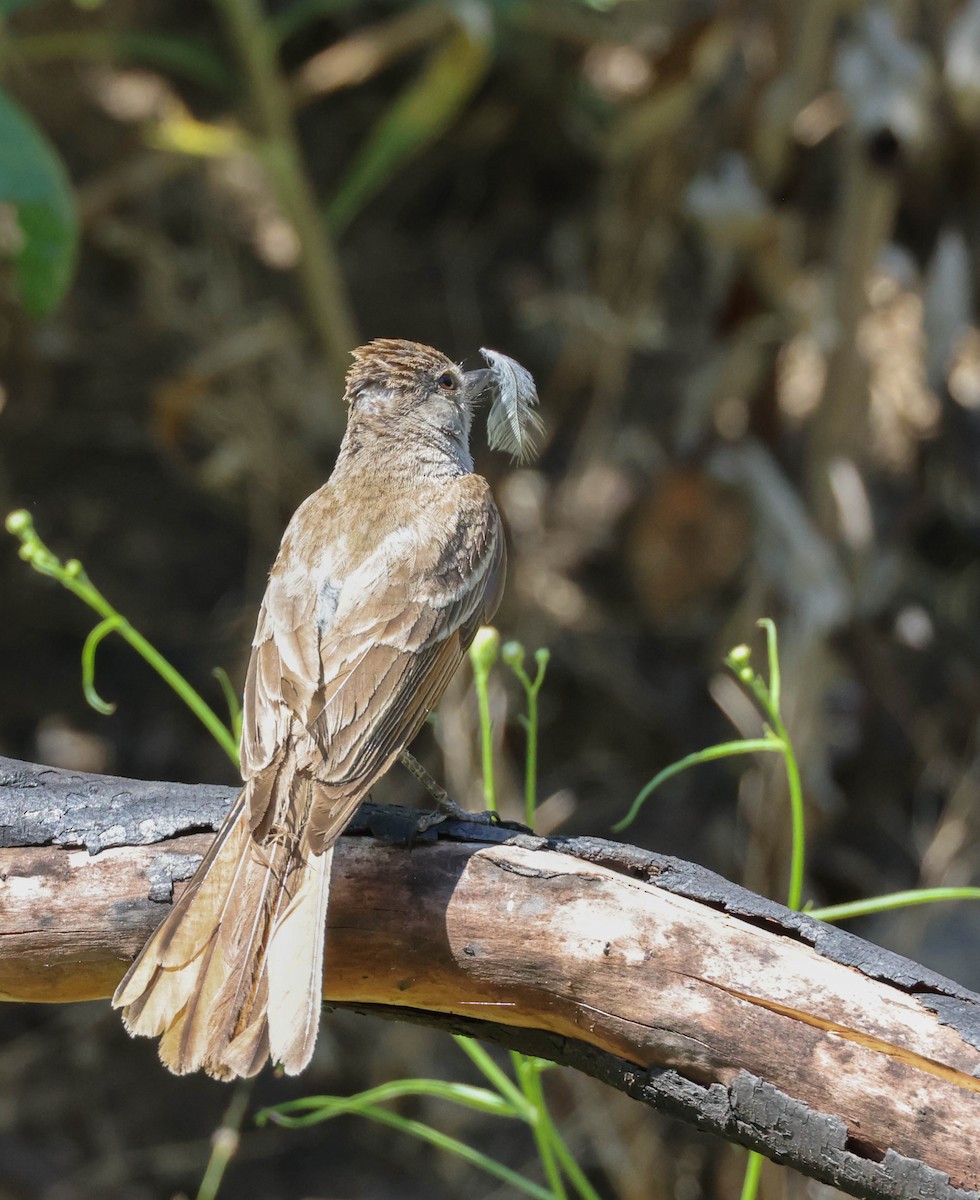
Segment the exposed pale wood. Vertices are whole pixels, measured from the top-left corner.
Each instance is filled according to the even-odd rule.
[[[595,1075],[619,1074],[618,1086],[668,1107],[689,1087],[701,1122],[862,1195],[953,1195],[950,1186],[909,1159],[948,1175],[953,1188],[980,1188],[979,998],[919,967],[774,906],[686,865],[588,839],[556,842],[466,824],[410,847],[381,842],[363,830],[341,840],[336,858],[328,929],[325,997],[332,1002],[446,1019],[516,1045],[529,1036],[565,1062],[580,1052]],[[210,840],[207,833],[178,834],[152,845],[118,845],[95,854],[72,846],[13,846],[11,830],[30,828],[23,797],[40,800],[58,774],[26,776],[0,761],[0,925],[0,998],[52,1002],[107,996]],[[139,783],[82,777],[63,790],[63,803],[31,803],[38,823],[61,821],[61,839],[90,840],[64,812],[65,795],[83,799],[79,810],[90,818],[98,793],[119,797],[122,783],[137,810]],[[8,795],[20,788],[19,815],[3,808],[5,765]],[[635,1076],[626,1064],[671,1070]],[[106,841],[128,836],[119,823]],[[813,1150],[817,1130],[829,1149]]]

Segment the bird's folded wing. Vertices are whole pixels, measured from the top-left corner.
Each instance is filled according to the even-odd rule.
[[[324,584],[311,580],[307,588],[298,590],[287,569],[280,576],[293,582],[291,589],[275,587],[275,571],[260,616],[245,688],[246,737],[242,763],[247,777],[274,772],[284,744],[290,740],[299,765],[318,783],[311,812],[304,814],[307,842],[314,849],[330,844],[372,784],[415,735],[440,698],[479,626],[493,616],[502,590],[505,561],[504,534],[486,482],[476,475],[457,480],[447,499],[446,520],[432,529],[407,531],[386,543],[345,579],[331,581],[331,608],[325,620],[322,603]],[[252,828],[258,833],[282,824],[285,815],[261,810],[266,788],[253,786]]]

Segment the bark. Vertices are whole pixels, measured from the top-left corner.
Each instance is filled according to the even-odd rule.
[[[962,1197],[980,1189],[980,997],[917,964],[759,897],[691,864],[594,838],[538,838],[516,828],[449,822],[413,837],[416,815],[366,804],[337,849],[328,922],[325,997],[328,1003],[468,1032],[577,1067],[648,1103],[859,1196]],[[228,788],[151,783],[75,774],[0,758],[0,999],[58,1003],[109,996],[128,963],[193,872],[233,792]]]

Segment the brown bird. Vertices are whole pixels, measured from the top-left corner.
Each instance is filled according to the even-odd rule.
[[[433,348],[398,340],[377,340],[357,350],[347,380],[348,424],[335,467],[327,483],[298,507],[284,535],[259,614],[244,691],[241,767],[245,783],[199,869],[177,904],[143,948],[112,998],[131,1034],[160,1036],[160,1058],[176,1074],[202,1069],[220,1080],[256,1074],[268,1058],[293,1075],[308,1065],[320,1019],[325,925],[332,848],[360,802],[414,737],[440,698],[479,626],[493,617],[505,575],[505,546],[499,517],[486,480],[474,472],[468,443],[473,403],[491,381],[488,369],[466,372]]]

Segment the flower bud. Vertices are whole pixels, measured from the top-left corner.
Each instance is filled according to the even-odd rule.
[[[469,653],[474,670],[487,674],[498,658],[500,646],[500,633],[492,626],[483,626],[477,632],[471,645]]]
[[[501,652],[501,656],[506,664],[514,669],[520,669],[523,665],[525,657],[525,651],[522,644],[514,640],[510,640],[503,645]]]
[[[740,644],[731,650],[728,657],[731,664],[737,669],[745,666],[749,663],[751,656],[751,651],[749,646],[745,644]]]
[[[22,537],[34,528],[30,513],[23,509],[11,512],[5,519],[5,527],[8,532],[15,536]]]

